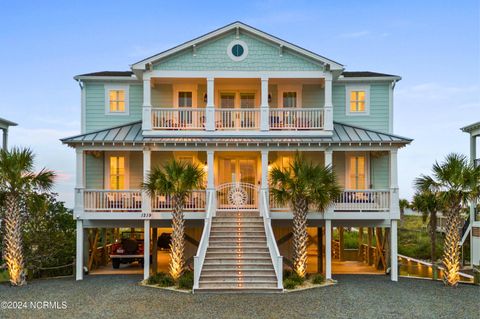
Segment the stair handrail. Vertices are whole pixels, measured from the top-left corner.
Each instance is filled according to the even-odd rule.
[[[203,266],[206,254],[207,249],[209,244],[209,239],[212,221],[213,216],[215,211],[215,204],[214,200],[215,194],[215,190],[208,190],[207,193],[208,201],[205,220],[202,235],[200,242],[198,246],[197,253],[194,257],[194,280],[193,291],[199,288],[199,283],[201,271]]]
[[[273,231],[271,224],[271,219],[269,213],[269,208],[267,200],[266,190],[260,190],[260,198],[259,203],[260,213],[263,218],[266,237],[267,244],[270,254],[276,275],[277,279],[277,288],[283,289],[283,258],[280,254]]]

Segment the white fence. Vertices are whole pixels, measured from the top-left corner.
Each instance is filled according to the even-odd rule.
[[[215,109],[215,126],[217,130],[255,130],[259,129],[260,125],[260,109]]]
[[[184,206],[184,211],[205,211],[206,203],[206,192],[203,190],[194,190],[188,194],[187,199]],[[170,195],[158,194],[152,198],[152,212],[167,211],[171,211],[173,208],[173,203]]]

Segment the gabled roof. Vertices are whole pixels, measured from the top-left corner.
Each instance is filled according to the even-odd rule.
[[[132,76],[134,72],[130,71],[101,71],[97,72],[89,73],[78,75],[76,76],[94,76],[103,77],[108,76],[106,77],[113,76]]]
[[[474,123],[461,128],[462,131],[465,132],[469,133],[472,132],[472,131],[480,128],[480,121],[475,123]]]
[[[350,78],[363,77],[399,77],[398,75],[394,75],[382,73],[367,71],[345,71],[340,75],[344,75],[342,76]]]
[[[8,129],[8,127],[13,126],[17,126],[17,123],[7,120],[3,118],[0,118],[0,128],[3,129]]]
[[[333,143],[337,144],[364,143],[390,143],[403,146],[410,143],[412,139],[390,134],[380,132],[342,123],[334,122],[334,129],[333,136],[329,137],[303,137],[299,138],[291,137],[214,137],[207,136],[203,137],[164,137],[160,138],[150,137],[144,137],[142,134],[142,126],[141,121],[126,124],[75,136],[61,139],[62,143],[72,146],[80,144],[108,144],[113,143],[117,144],[146,143],[202,143],[217,142],[222,143],[226,142],[247,143],[299,143],[303,144],[314,143]]]
[[[188,48],[224,34],[233,30],[242,30],[260,37],[284,47],[323,64],[329,64],[331,70],[343,70],[343,65],[333,60],[327,58],[308,50],[276,37],[239,21],[235,22],[196,38],[157,54],[137,62],[132,65],[132,70],[145,70],[147,64],[152,63],[171,55]]]

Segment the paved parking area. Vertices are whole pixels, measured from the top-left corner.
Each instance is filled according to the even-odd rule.
[[[25,310],[0,309],[0,318],[189,318],[363,318],[480,318],[480,286],[462,285],[455,289],[445,287],[442,283],[425,280],[402,279],[397,283],[390,282],[388,276],[370,275],[337,275],[338,284],[333,286],[298,292],[283,294],[185,294],[138,286],[141,277],[136,275],[124,275],[122,276],[87,276],[83,282],[76,282],[72,279],[37,280],[22,288],[12,288],[5,284],[0,284],[0,301],[35,301],[45,301],[65,303],[67,309],[61,310],[44,309],[40,310],[29,309]]]

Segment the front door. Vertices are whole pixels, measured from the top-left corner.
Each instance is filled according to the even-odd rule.
[[[256,185],[256,159],[243,159],[221,158],[219,161],[219,184],[232,183],[246,183]]]

